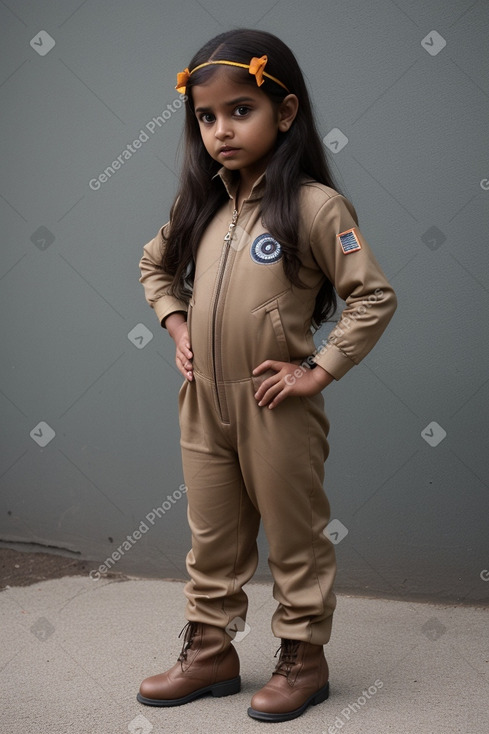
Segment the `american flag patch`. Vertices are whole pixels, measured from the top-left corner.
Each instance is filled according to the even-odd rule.
[[[357,251],[361,249],[361,245],[354,228],[351,229],[337,235],[339,239],[343,253],[346,254]]]

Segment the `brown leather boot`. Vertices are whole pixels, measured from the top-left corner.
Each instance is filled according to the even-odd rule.
[[[296,640],[282,639],[279,660],[269,682],[253,696],[248,713],[250,717],[261,720],[277,722],[290,720],[296,718],[302,714],[310,704],[315,705],[320,703],[327,699],[329,694],[329,672],[322,645],[316,645]]]
[[[146,678],[141,684],[137,699],[140,703],[156,706],[175,706],[187,703],[207,693],[217,696],[224,696],[240,692],[239,659],[230,637],[225,630],[214,626],[189,621],[179,636],[185,631],[184,642],[177,663],[165,673]]]

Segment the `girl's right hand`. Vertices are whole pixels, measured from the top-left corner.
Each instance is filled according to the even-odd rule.
[[[193,370],[192,363],[193,355],[191,348],[186,319],[182,312],[176,312],[169,315],[166,319],[164,324],[176,345],[176,363],[177,367],[183,376],[189,381],[193,381]]]

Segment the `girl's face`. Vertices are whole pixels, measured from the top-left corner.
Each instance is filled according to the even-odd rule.
[[[236,83],[226,69],[217,69],[208,83],[193,86],[192,91],[195,113],[198,120],[203,143],[209,155],[227,169],[239,171],[242,183],[251,185],[257,177],[263,173],[273,152],[278,132],[287,130],[292,123],[295,113],[290,121],[290,103],[286,102],[292,97],[292,108],[297,97],[290,95],[279,105],[273,104],[269,97],[255,85]]]

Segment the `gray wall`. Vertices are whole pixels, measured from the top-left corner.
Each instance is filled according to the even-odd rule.
[[[2,67],[0,82],[2,179],[0,193],[2,232],[0,278],[2,447],[0,469],[0,533],[4,544],[31,549],[49,548],[90,559],[94,569],[126,541],[114,570],[183,578],[189,540],[178,439],[177,392],[182,380],[173,365],[173,345],[144,301],[137,268],[142,247],[166,220],[177,184],[177,150],[184,113],[176,108],[175,76],[201,44],[221,31],[242,25],[273,31],[296,52],[312,91],[323,136],[337,127],[349,141],[330,155],[339,185],[357,208],[362,230],[399,295],[399,310],[379,344],[360,366],[324,392],[332,430],[325,485],[338,528],[339,590],[472,601],[488,599],[489,562],[487,272],[489,217],[489,53],[489,8],[486,0],[348,0],[300,2],[293,0],[184,0],[180,2],[52,0],[42,3],[7,0],[0,4]],[[127,159],[98,189],[94,180],[125,150]],[[264,536],[258,578],[268,577]],[[129,157],[128,146],[141,135],[142,143]]]

